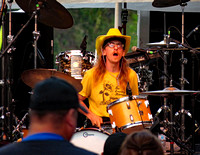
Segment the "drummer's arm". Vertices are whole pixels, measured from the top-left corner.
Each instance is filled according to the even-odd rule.
[[[86,99],[86,98],[79,94],[79,101],[81,105],[85,107],[85,109],[89,112],[87,113],[86,113],[80,109],[78,109],[79,112],[83,114],[88,118],[91,120],[93,126],[101,127],[101,125],[103,122],[102,118],[99,116],[98,116],[89,110],[88,108],[83,101]]]

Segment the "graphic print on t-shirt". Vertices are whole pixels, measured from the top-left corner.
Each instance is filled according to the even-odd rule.
[[[115,85],[115,86],[110,82],[109,81],[105,81],[103,85],[103,90],[100,90],[99,93],[102,97],[102,101],[101,101],[100,105],[106,105],[110,104],[110,103],[115,101],[120,98],[125,96],[125,92],[120,89],[120,87]]]

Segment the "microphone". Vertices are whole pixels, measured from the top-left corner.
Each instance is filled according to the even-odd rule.
[[[138,48],[135,46],[134,46],[131,48],[132,52],[139,52],[145,54],[154,54],[154,52],[149,50],[146,50]]]
[[[87,43],[87,37],[89,36],[85,35],[82,41],[80,46],[81,50],[82,54],[83,52],[83,57],[84,57],[86,53]]]
[[[46,62],[44,57],[38,48],[37,49],[38,57],[42,66],[43,66],[47,63]]]
[[[132,91],[130,87],[129,82],[127,82],[126,93],[127,96],[128,94],[129,100],[133,100],[132,95]]]
[[[192,34],[198,30],[200,25],[199,25],[193,29],[186,37],[187,38],[191,36]]]

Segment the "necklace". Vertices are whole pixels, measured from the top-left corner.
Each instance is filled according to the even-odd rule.
[[[121,68],[120,71],[118,75],[116,76],[112,74],[112,73],[108,71],[108,73],[116,79],[118,85],[119,87],[119,77],[121,72]]]

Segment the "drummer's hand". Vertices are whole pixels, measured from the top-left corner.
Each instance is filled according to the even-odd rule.
[[[93,126],[97,126],[97,127],[101,128],[101,123],[102,125],[103,121],[101,117],[91,112],[86,116],[91,120]]]

